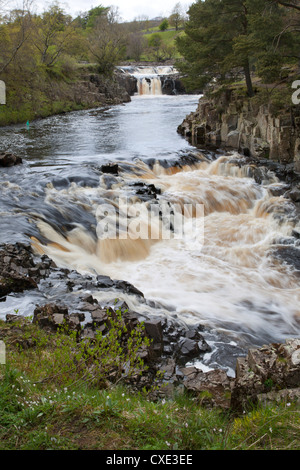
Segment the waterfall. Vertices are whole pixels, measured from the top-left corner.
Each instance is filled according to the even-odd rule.
[[[178,71],[172,66],[126,66],[124,67],[118,67],[119,70],[125,74],[129,74],[135,78],[137,82],[137,95],[153,95],[172,94],[176,94],[176,89],[174,77],[178,75]],[[166,80],[169,81],[171,80],[173,84],[172,88],[171,93],[167,93],[164,89],[164,84]]]
[[[160,78],[157,76],[143,76],[139,77],[135,77],[137,78],[137,86],[138,94],[141,95],[162,95],[162,87]]]

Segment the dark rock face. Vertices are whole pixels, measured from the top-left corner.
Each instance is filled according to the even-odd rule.
[[[118,83],[114,76],[112,79],[107,79],[102,76],[98,74],[91,74],[86,78],[94,89],[95,97],[96,100],[103,101],[104,96],[106,104],[118,104],[132,101],[126,89]]]
[[[106,173],[114,175],[118,175],[119,171],[119,166],[118,164],[108,163],[110,164],[102,165],[100,168],[100,170],[104,173]]]
[[[288,339],[285,344],[273,344],[257,349],[250,350],[246,358],[238,358],[236,369],[236,377],[234,381],[231,398],[231,407],[239,411],[259,402],[264,403],[280,400],[284,398],[288,400],[300,399],[300,339]]]
[[[117,73],[116,75],[119,85],[124,88],[129,95],[129,96],[133,96],[137,91],[137,79],[134,77],[128,74],[121,73]]]
[[[50,267],[54,265],[51,260],[46,257],[42,257],[39,261],[35,262],[29,246],[19,243],[12,245],[7,244],[0,247],[0,299],[12,292],[22,292],[28,289],[36,288],[39,281],[50,273]]]
[[[296,274],[300,276],[300,250],[298,247],[290,246],[282,246],[272,252],[274,257],[291,266],[296,270]],[[299,234],[294,231],[294,235],[297,239]]]
[[[236,150],[247,156],[251,156],[259,160],[267,158],[285,165],[293,163],[296,171],[300,171],[300,132],[299,107],[295,106],[282,111],[279,117],[273,113],[271,105],[256,106],[250,99],[241,96],[234,90],[228,90],[211,98],[201,97],[197,110],[189,115],[178,128],[178,132],[189,139],[195,145],[213,146]]]
[[[232,383],[232,379],[227,376],[225,371],[219,370],[215,370],[204,372],[193,367],[182,369],[184,375],[183,384],[187,392],[188,392],[197,397],[202,405],[210,407],[217,406],[225,409],[230,407],[230,399]]]
[[[13,154],[8,152],[3,152],[5,153],[0,153],[0,167],[10,167],[22,163],[22,158]]]
[[[179,76],[163,76],[161,77],[162,89],[162,93],[168,95],[175,95],[186,94],[186,90]]]

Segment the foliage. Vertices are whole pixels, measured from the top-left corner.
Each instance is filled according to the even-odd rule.
[[[160,31],[164,31],[167,30],[167,29],[169,25],[169,23],[167,19],[164,19],[159,26]]]
[[[126,36],[123,30],[115,20],[106,16],[100,15],[95,20],[94,28],[89,32],[86,43],[89,50],[90,55],[92,59],[97,61],[99,73],[106,75],[112,75],[114,68],[125,55],[126,49]]]
[[[187,74],[190,82],[194,81],[194,86],[202,88],[213,80],[220,84],[236,80],[237,74],[243,73],[246,81],[248,96],[254,95],[251,72],[255,72],[260,77],[264,83],[270,83],[281,78],[283,65],[291,65],[298,64],[299,58],[299,28],[300,20],[298,11],[283,6],[283,2],[277,2],[270,0],[206,0],[193,3],[188,12],[189,18],[185,26],[185,35],[177,39],[178,49],[185,59],[179,66],[183,73]]]
[[[55,334],[50,335],[33,325],[24,330],[22,341],[16,343],[22,354],[24,369],[31,371],[32,375],[38,374],[34,379],[44,382],[54,381],[61,386],[68,386],[75,382],[82,381],[95,384],[101,388],[108,378],[112,382],[118,382],[129,378],[133,375],[142,374],[147,368],[140,356],[140,352],[148,349],[150,345],[149,339],[144,335],[144,328],[142,323],[130,331],[123,320],[121,311],[112,312],[108,309],[107,318],[108,333],[104,335],[100,330],[96,330],[95,338],[86,338],[79,340],[77,331],[70,331],[65,323]],[[33,346],[33,350],[27,350],[27,340]]]

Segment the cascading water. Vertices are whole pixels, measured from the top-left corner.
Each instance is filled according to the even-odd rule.
[[[161,79],[157,76],[139,76],[141,77],[136,77],[137,79],[137,84],[138,94],[141,95],[161,95],[162,93]]]
[[[131,66],[125,67],[119,67],[119,70],[123,72],[131,75],[136,78],[137,82],[137,93],[140,95],[163,95],[163,88],[164,80],[166,79],[170,80],[174,76],[178,74],[178,71],[172,66],[139,66],[135,67]],[[176,94],[175,84],[173,82],[173,93]]]
[[[230,346],[232,357],[247,348],[300,335],[300,290],[298,273],[273,255],[277,248],[289,245],[299,250],[299,241],[291,234],[300,227],[290,202],[284,196],[273,197],[271,188],[281,184],[272,173],[267,174],[263,185],[258,185],[252,177],[252,166],[235,164],[240,155],[219,156],[215,161],[198,152],[175,133],[169,136],[164,121],[176,129],[171,120],[178,121],[178,97],[164,97],[150,102],[161,111],[152,115],[143,96],[135,96],[132,103],[100,115],[90,112],[46,120],[37,128],[34,142],[40,142],[35,155],[30,135],[16,129],[16,146],[21,141],[32,154],[32,162],[22,170],[9,169],[0,181],[3,227],[22,227],[24,213],[29,220],[23,230],[26,235],[30,234],[33,249],[38,253],[48,255],[58,266],[76,270],[84,275],[106,275],[114,279],[124,279],[143,292],[147,302],[142,304],[132,297],[126,297],[126,303],[139,313],[171,315],[188,324],[200,324],[210,329],[215,349],[221,350],[225,343]],[[103,219],[108,226],[117,221],[116,237],[102,237],[99,228]],[[100,167],[107,157],[119,167],[115,174],[102,173]],[[97,139],[101,128],[103,133],[98,147],[88,139],[83,149],[87,128]],[[106,300],[107,292],[98,290],[92,294],[101,302]],[[217,360],[208,354],[202,362],[208,366]],[[77,162],[73,157],[72,144],[77,150]],[[47,131],[52,138],[43,143]],[[177,228],[182,222],[184,230],[177,232]],[[159,141],[160,151],[153,145]],[[6,219],[12,211],[14,218]],[[103,206],[109,216],[104,216]]]

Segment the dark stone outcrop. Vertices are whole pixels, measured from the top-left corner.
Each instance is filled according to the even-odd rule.
[[[104,173],[106,173],[114,175],[118,175],[119,171],[119,165],[117,164],[110,163],[103,165],[100,167],[100,171],[102,171]]]
[[[231,407],[238,411],[250,408],[257,403],[267,403],[273,401],[288,400],[300,400],[300,339],[288,339],[285,344],[273,344],[265,346],[259,349],[250,349],[246,358],[237,358],[236,373],[236,377],[233,383],[231,398]]]
[[[254,101],[243,95],[237,90],[229,89],[223,92],[217,92],[209,98],[203,96],[200,100],[196,111],[187,116],[177,130],[180,134],[186,137],[195,145],[210,147],[234,149],[247,156],[253,157],[259,160],[267,158],[285,165],[293,162],[296,171],[300,171],[300,107],[292,106],[287,109],[282,109],[280,115],[273,110],[272,105],[256,105]]]
[[[30,247],[20,243],[16,243],[15,245],[8,244],[0,246],[0,299],[4,300],[6,295],[12,292],[22,292],[28,289],[36,288],[39,281],[48,275],[53,262],[48,257],[43,257],[38,260],[35,260],[32,254]]]
[[[22,158],[11,153],[7,152],[2,152],[4,153],[0,153],[0,167],[11,167],[15,165],[23,163],[22,162]]]

